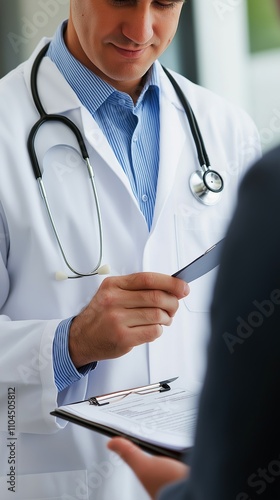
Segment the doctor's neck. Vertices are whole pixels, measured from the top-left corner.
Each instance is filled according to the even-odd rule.
[[[69,20],[64,36],[65,42],[68,49],[75,58],[96,75],[103,80],[119,91],[127,93],[132,99],[135,105],[145,84],[149,68],[141,63],[137,64],[137,57],[136,53],[141,50],[128,50],[124,48],[116,47],[116,45],[108,43],[104,50],[100,51],[100,58],[98,52],[92,55],[91,51],[89,55],[83,48],[71,21]],[[116,57],[115,55],[119,50],[120,54],[117,58],[119,60],[114,63]]]

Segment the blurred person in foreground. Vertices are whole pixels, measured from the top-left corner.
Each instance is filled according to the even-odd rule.
[[[237,207],[226,237],[214,293],[211,312],[211,336],[208,351],[208,362],[205,381],[201,395],[195,443],[191,459],[191,468],[170,459],[148,456],[133,444],[121,438],[114,438],[108,443],[109,448],[119,454],[132,467],[152,498],[180,500],[278,500],[280,496],[280,411],[279,396],[280,374],[279,364],[280,348],[280,238],[278,219],[280,208],[279,194],[280,176],[280,146],[264,156],[246,175],[241,185]]]

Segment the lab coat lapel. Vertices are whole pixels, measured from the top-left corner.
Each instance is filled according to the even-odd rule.
[[[172,189],[173,183],[180,160],[186,135],[186,124],[184,111],[174,89],[161,68],[159,68],[161,83],[160,112],[160,158],[156,201],[154,215],[154,225],[160,215],[166,201]]]
[[[187,169],[188,163],[193,156],[192,143],[190,140],[188,129],[188,121],[183,107],[172,85],[161,68],[159,68],[161,81],[161,86],[162,90],[160,104],[160,162],[157,191],[157,196],[154,215],[153,227],[156,229],[157,223],[164,212],[165,205],[173,189],[174,180],[180,168]],[[172,377],[178,375],[181,362],[184,366],[184,352],[181,348],[183,341],[181,337],[182,333],[180,328],[174,328],[172,332],[173,338],[172,344],[169,338],[170,332],[165,332],[155,343],[150,343],[148,347],[149,357],[150,381],[162,380],[166,377]],[[162,234],[157,234],[158,238],[162,237]]]
[[[85,136],[89,143],[106,164],[110,168],[112,169],[117,176],[126,187],[135,200],[128,178],[124,172],[105,136],[102,131],[99,127],[97,123],[93,120],[89,112],[84,108],[81,109],[83,127]]]

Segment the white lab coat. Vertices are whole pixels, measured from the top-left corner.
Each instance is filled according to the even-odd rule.
[[[80,400],[92,395],[144,384],[179,375],[178,384],[197,390],[203,378],[205,349],[208,336],[208,314],[214,272],[192,284],[191,293],[181,304],[172,326],[165,328],[162,337],[150,345],[136,348],[129,354],[117,360],[100,362],[94,371],[58,395],[54,382],[52,362],[52,343],[55,331],[60,320],[77,314],[91,299],[103,278],[95,277],[59,282],[54,279],[54,271],[66,269],[52,232],[30,164],[26,144],[28,133],[38,116],[32,100],[29,81],[34,56],[0,82],[0,147],[1,169],[0,194],[0,245],[3,255],[0,259],[1,306],[0,339],[0,428],[1,432],[0,499],[57,500],[134,500],[147,498],[144,491],[120,460],[106,450],[106,438],[78,426],[55,420],[49,413],[59,404]],[[225,186],[220,202],[212,207],[206,207],[194,199],[189,188],[189,176],[198,166],[196,152],[184,111],[171,84],[160,68],[160,161],[157,194],[153,225],[150,232],[134,197],[127,178],[99,128],[50,60],[45,58],[39,71],[38,86],[43,105],[49,113],[60,113],[69,117],[77,124],[86,140],[95,173],[104,229],[104,263],[109,263],[112,273],[121,275],[139,271],[155,271],[171,274],[198,256],[223,236],[235,205],[237,187],[246,168],[260,153],[258,135],[254,126],[246,114],[220,98],[177,75],[177,79],[192,105],[200,126],[213,167],[223,175]],[[86,174],[82,169],[75,141],[70,133],[60,125],[44,125],[36,141],[37,151],[49,197],[67,251],[79,270],[90,270],[98,257],[98,241],[95,234],[96,218],[92,212],[93,204]],[[13,452],[16,458],[16,493],[12,494],[8,489],[13,484],[8,482]],[[15,416],[9,418],[7,396],[9,388],[15,389]],[[14,453],[9,446],[8,421],[15,419]]]

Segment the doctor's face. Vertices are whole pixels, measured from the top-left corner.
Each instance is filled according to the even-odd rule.
[[[76,58],[96,74],[119,90],[129,93],[133,95],[140,84],[143,76],[155,60],[161,55],[171,42],[176,32],[181,10],[183,4],[183,0],[71,0],[70,16],[65,36],[65,40],[69,50]]]

